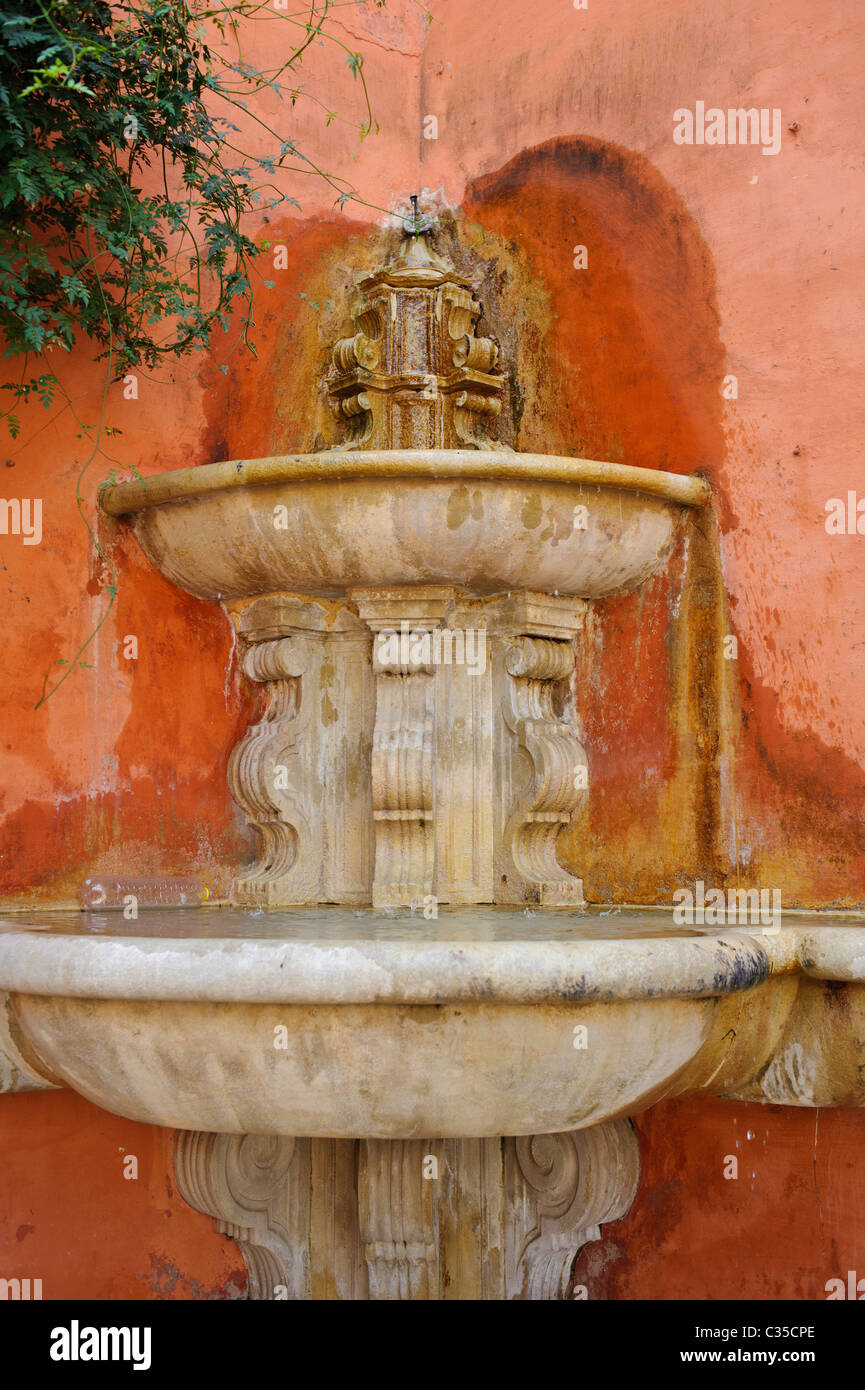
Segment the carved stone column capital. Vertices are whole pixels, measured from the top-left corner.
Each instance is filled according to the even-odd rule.
[[[434,915],[440,903],[499,903],[582,904],[582,882],[559,865],[556,851],[560,833],[587,796],[587,759],[579,738],[575,708],[573,641],[583,626],[586,605],[579,600],[532,592],[476,597],[451,585],[380,586],[351,589],[343,601],[278,594],[226,605],[241,644],[242,671],[266,690],[265,711],[231,755],[230,788],[260,840],[258,860],[232,887],[237,904],[277,906],[322,902],[371,903],[380,908],[412,906]]]

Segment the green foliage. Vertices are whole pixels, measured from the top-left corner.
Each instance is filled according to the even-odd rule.
[[[329,179],[341,205],[356,195],[304,157],[290,139],[250,112],[247,98],[267,86],[287,98],[281,109],[289,113],[304,89],[280,86],[312,41],[323,36],[345,48],[322,28],[331,0],[316,1],[304,19],[284,15],[292,39],[285,60],[270,73],[258,73],[244,61],[241,46],[242,23],[275,11],[257,0],[133,0],[109,5],[102,0],[0,0],[0,328],[7,357],[70,349],[83,333],[117,377],[134,366],[155,367],[161,360],[204,349],[238,306],[245,339],[252,324],[252,270],[261,248],[242,230],[245,215],[290,200],[263,178],[285,168]],[[50,372],[7,386],[17,398],[51,404],[53,376]],[[251,157],[239,144],[243,128],[268,135],[268,155]],[[362,61],[346,49],[352,74],[363,83]],[[371,129],[369,103],[360,138]]]

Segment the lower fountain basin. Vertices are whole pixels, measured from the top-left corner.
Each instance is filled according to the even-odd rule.
[[[12,1017],[36,1069],[110,1111],[138,1120],[182,1129],[320,1137],[483,1137],[573,1130],[634,1113],[664,1096],[711,1040],[724,1001],[764,983],[771,963],[761,938],[740,932],[676,931],[662,913],[619,914],[465,909],[443,910],[438,921],[335,908],[259,913],[203,909],[144,912],[136,923],[124,923],[114,914],[39,915],[26,925],[0,924],[0,988],[8,991]]]

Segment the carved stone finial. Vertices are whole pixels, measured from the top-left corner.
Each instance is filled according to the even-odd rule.
[[[395,257],[359,282],[351,313],[357,332],[338,341],[333,350],[333,371],[327,390],[337,418],[349,425],[349,437],[341,447],[372,449],[507,449],[505,445],[483,436],[482,425],[500,414],[506,379],[498,364],[499,346],[490,338],[474,336],[482,310],[467,278],[459,274],[449,257],[430,244],[430,222],[418,212],[414,198],[412,217],[404,223],[405,234]]]

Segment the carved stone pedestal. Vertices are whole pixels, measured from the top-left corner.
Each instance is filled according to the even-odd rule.
[[[586,760],[574,717],[574,641],[583,624],[584,603],[534,592],[478,598],[448,586],[354,589],[340,602],[280,594],[228,606],[243,648],[243,671],[268,689],[264,715],[235,749],[230,764],[230,789],[261,839],[258,863],[233,886],[232,900],[240,905],[281,906],[330,902],[433,910],[438,903],[580,904],[582,882],[558,864],[557,837],[587,792]]]
[[[582,1131],[502,1139],[416,1140],[335,1140],[177,1131],[175,1165],[179,1188],[191,1206],[216,1218],[217,1229],[238,1241],[249,1273],[249,1296],[254,1299],[377,1300],[549,1300],[569,1297],[573,1262],[583,1245],[600,1237],[600,1225],[627,1214],[639,1179],[639,1149],[630,1121],[617,1121]]]

